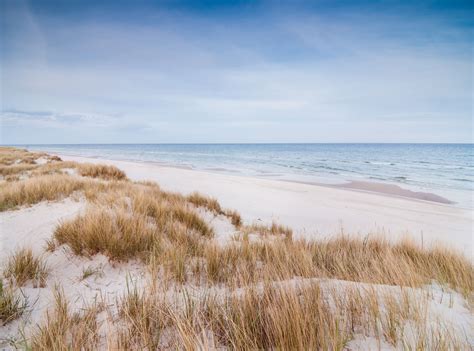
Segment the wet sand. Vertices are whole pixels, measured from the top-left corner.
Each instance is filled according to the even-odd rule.
[[[401,197],[410,198],[419,200],[435,202],[445,204],[454,204],[455,202],[433,193],[413,191],[406,189],[394,184],[389,184],[374,182],[356,181],[352,181],[345,184],[336,185],[335,187],[349,189],[354,189],[364,191],[396,196]]]

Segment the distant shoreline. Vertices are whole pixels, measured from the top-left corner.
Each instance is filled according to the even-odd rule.
[[[141,163],[186,170],[238,176],[260,179],[270,179],[276,181],[305,184],[333,188],[371,193],[382,195],[407,199],[414,201],[424,201],[447,205],[456,205],[456,202],[432,192],[415,191],[407,189],[395,184],[385,183],[373,181],[350,180],[342,181],[338,178],[336,183],[329,183],[306,181],[302,181],[295,179],[291,179],[279,178],[273,179],[268,175],[263,174],[260,176],[250,175],[233,170],[231,170],[220,167],[197,169],[190,166],[174,164],[166,162],[141,160],[135,159],[117,159],[98,156],[84,156],[80,154],[65,154],[52,152],[48,151],[49,153],[57,155],[61,157],[78,157],[109,161],[120,161]],[[30,149],[33,151],[45,151],[40,149]]]

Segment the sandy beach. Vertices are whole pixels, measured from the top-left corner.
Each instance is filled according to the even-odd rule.
[[[2,1],[0,20],[2,30],[0,132],[0,351],[178,350],[453,351],[474,350],[474,185],[472,1],[362,1],[114,1]]]
[[[238,209],[247,223],[259,222],[268,223],[274,220],[293,228],[296,234],[309,238],[322,238],[343,232],[353,235],[382,235],[389,239],[398,239],[407,236],[424,245],[436,243],[456,248],[471,257],[473,252],[473,214],[471,210],[459,208],[452,205],[406,197],[408,191],[390,186],[381,187],[374,183],[365,186],[359,182],[356,188],[338,188],[334,187],[229,175],[165,166],[149,163],[132,162],[59,155],[64,160],[114,165],[124,170],[132,180],[155,180],[166,190],[187,193],[199,191],[216,198],[226,207]]]
[[[320,328],[335,328],[332,335],[319,334],[317,343],[344,344],[344,350],[395,350],[403,343],[416,346],[419,340],[434,346],[439,338],[452,338],[448,345],[472,345],[474,336],[469,328],[473,318],[468,300],[472,289],[471,238],[472,214],[467,210],[451,205],[418,199],[427,195],[374,184],[350,184],[357,189],[237,176],[145,163],[35,153],[11,148],[2,150],[0,232],[2,270],[0,348],[13,349],[29,345],[42,351],[59,344],[66,348],[80,349],[85,345],[100,349],[141,349],[153,338],[153,348],[173,349],[190,342],[205,349],[233,343],[241,339],[239,328],[222,341],[212,337],[234,327],[234,320],[225,326],[213,325],[212,336],[203,339],[203,326],[216,323],[215,313],[223,313],[224,320],[246,310],[251,321],[266,308],[270,324],[274,307],[287,306],[277,321],[284,322],[288,313],[300,313],[294,320],[304,322],[299,326],[287,325],[285,329],[298,333],[320,322]],[[196,326],[182,331],[190,301]],[[255,300],[236,300],[233,306],[223,302],[244,296]],[[313,342],[303,335],[302,343]],[[300,294],[306,294],[307,299],[300,300]]]

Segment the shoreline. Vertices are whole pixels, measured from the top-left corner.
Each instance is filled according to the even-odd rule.
[[[247,223],[270,223],[275,220],[294,229],[296,234],[304,237],[325,238],[342,232],[360,236],[381,235],[390,240],[408,237],[419,243],[430,244],[440,243],[445,246],[453,246],[472,256],[473,248],[471,231],[474,224],[471,210],[466,209],[447,204],[341,187],[311,184],[237,175],[233,175],[181,168],[149,162],[126,161],[65,155],[58,153],[51,153],[71,161],[109,164],[124,170],[130,179],[138,181],[147,180],[156,181],[165,190],[187,194],[198,191],[216,198],[226,207],[239,210]]]
[[[128,162],[142,164],[151,164],[160,167],[172,168],[207,173],[249,178],[311,185],[320,187],[324,187],[348,190],[399,198],[410,200],[456,206],[463,209],[468,209],[470,208],[460,206],[458,202],[449,199],[432,192],[414,191],[396,184],[382,181],[360,180],[347,179],[332,183],[315,182],[294,179],[276,178],[268,177],[264,175],[260,176],[250,175],[237,171],[218,167],[212,168],[198,169],[188,165],[181,165],[158,161],[150,161],[131,159],[122,159],[106,158],[99,156],[84,156],[77,154],[65,154],[46,151],[51,154],[61,157],[75,157],[94,160],[98,160],[120,162]],[[40,149],[32,149],[32,151],[45,151]]]

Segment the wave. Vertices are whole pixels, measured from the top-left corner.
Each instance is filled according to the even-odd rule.
[[[408,181],[408,178],[404,176],[398,176],[390,178],[393,179],[395,181],[400,182],[404,182]]]
[[[392,166],[396,165],[396,163],[390,162],[384,162],[380,161],[380,162],[369,161],[365,161],[363,162],[367,164],[380,165],[388,165]]]
[[[369,179],[378,180],[384,181],[388,180],[387,178],[375,176],[369,176]]]
[[[452,178],[454,179],[450,179],[456,181],[465,182],[474,183],[474,181],[469,179],[461,178]]]

